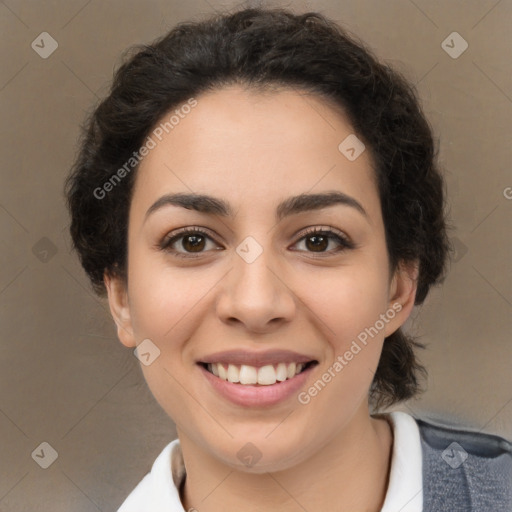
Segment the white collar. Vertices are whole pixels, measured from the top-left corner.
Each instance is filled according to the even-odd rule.
[[[422,483],[422,455],[419,431],[418,425],[413,417],[406,413],[397,411],[378,416],[388,419],[393,428],[394,438],[390,476],[385,501],[381,512],[421,512],[423,500]],[[128,497],[117,512],[144,512],[148,510],[152,512],[185,512],[179,496],[179,489],[185,475],[185,468],[179,440],[177,439],[169,443],[158,456],[155,460],[151,470],[141,481]]]
[[[395,411],[385,415],[392,425],[394,437],[392,460],[388,487],[385,500],[381,512],[421,512],[423,507],[422,453],[419,428],[414,418],[407,413]]]

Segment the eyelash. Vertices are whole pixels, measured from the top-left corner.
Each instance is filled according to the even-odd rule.
[[[208,251],[202,251],[195,253],[184,253],[171,248],[175,242],[190,235],[200,235],[206,238],[214,241],[212,237],[205,228],[191,227],[187,227],[179,230],[173,234],[166,236],[159,245],[160,250],[170,253],[177,257],[184,258],[196,258]],[[308,252],[320,258],[324,255],[330,256],[346,250],[355,248],[355,244],[339,232],[330,227],[324,228],[314,227],[300,233],[300,237],[294,245],[310,236],[319,234],[322,235],[327,235],[328,238],[337,242],[340,246],[338,249],[329,251],[321,251],[317,253],[313,251],[298,251],[301,252]]]

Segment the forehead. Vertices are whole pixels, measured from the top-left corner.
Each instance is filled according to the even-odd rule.
[[[379,212],[378,198],[371,156],[366,150],[351,162],[339,148],[341,142],[356,134],[343,112],[321,97],[298,90],[286,89],[263,92],[232,86],[197,96],[197,105],[174,119],[174,124],[163,125],[180,106],[164,116],[157,125],[168,129],[161,129],[159,137],[151,135],[156,145],[143,159],[138,169],[132,204],[133,209],[146,209],[163,194],[172,192],[203,193],[225,198],[235,206],[243,204],[276,205],[276,199],[303,193],[338,189],[359,199],[371,215]]]

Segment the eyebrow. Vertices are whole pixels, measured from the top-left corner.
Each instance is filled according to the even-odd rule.
[[[336,191],[331,192],[308,194],[302,194],[290,197],[280,203],[276,210],[276,222],[280,221],[286,217],[304,212],[318,210],[335,205],[342,205],[350,207],[356,210],[369,220],[368,214],[360,203],[354,198],[342,192]],[[169,205],[176,206],[206,214],[219,215],[223,217],[234,217],[234,212],[230,205],[223,200],[212,196],[202,194],[186,193],[177,193],[173,194],[167,194],[159,198],[147,211],[145,215],[145,221],[152,214],[158,210]]]

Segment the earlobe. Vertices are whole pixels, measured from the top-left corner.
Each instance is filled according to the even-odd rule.
[[[104,281],[107,291],[110,310],[117,327],[117,332],[120,342],[127,347],[135,347],[136,345],[132,327],[131,317],[126,287],[125,283],[121,277],[108,275],[106,272],[104,275]]]
[[[417,284],[419,272],[419,262],[415,261],[408,263],[400,263],[393,277],[390,288],[390,298],[388,306],[390,310],[397,312],[393,316],[392,320],[386,325],[385,334],[386,337],[394,332],[405,323],[411,312],[414,306],[417,288]]]

